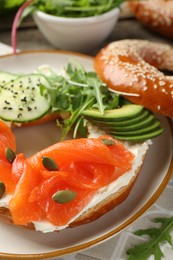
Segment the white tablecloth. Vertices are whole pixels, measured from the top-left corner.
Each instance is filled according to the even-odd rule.
[[[143,228],[149,228],[153,226],[151,220],[156,217],[173,216],[173,176],[169,182],[166,188],[162,194],[153,206],[144,214],[132,225],[125,230],[118,234],[112,238],[92,248],[79,252],[58,258],[55,259],[64,260],[123,260],[127,259],[126,251],[134,244],[140,243],[145,240],[144,237],[138,237],[133,234],[134,231]],[[169,260],[173,260],[173,251],[171,247],[167,242],[162,246],[162,250],[164,254],[164,259]],[[6,54],[8,53],[12,53],[12,49],[8,46],[0,43],[0,55]],[[151,257],[150,256],[150,260],[155,258]]]

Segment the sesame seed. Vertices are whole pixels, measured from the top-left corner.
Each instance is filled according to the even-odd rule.
[[[33,110],[32,109],[32,108],[28,106],[27,109],[29,111]]]
[[[16,116],[19,118],[23,115],[20,113]]]
[[[21,101],[23,102],[27,102],[27,97],[26,96],[22,98]]]
[[[167,93],[165,89],[160,90],[164,93]]]
[[[5,99],[4,103],[9,104],[10,104],[10,102],[6,100]]]
[[[159,81],[159,85],[162,86],[164,86],[166,83],[163,81]]]

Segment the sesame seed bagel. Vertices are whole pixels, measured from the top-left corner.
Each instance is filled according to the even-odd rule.
[[[100,51],[96,56],[94,62],[95,69],[100,78],[107,84],[109,88],[117,92],[120,92],[125,98],[134,103],[141,105],[150,110],[173,118],[173,77],[164,75],[165,74],[159,70],[173,71],[173,48],[167,44],[151,42],[144,40],[122,40],[120,41],[112,42]]]
[[[171,0],[148,0],[146,1],[140,0],[136,1],[129,1],[129,6],[132,12],[139,21],[146,26],[151,29],[162,35],[167,37],[173,39],[173,1]]]

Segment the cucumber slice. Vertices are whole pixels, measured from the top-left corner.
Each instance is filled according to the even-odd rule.
[[[17,75],[3,71],[0,71],[0,86],[3,87],[5,83],[6,85],[6,83],[14,80],[19,76],[16,74]]]
[[[48,112],[50,105],[48,101],[45,97],[40,94],[40,84],[50,88],[50,85],[48,81],[44,76],[36,74],[31,74],[29,75],[21,76],[16,79],[12,82],[11,81],[5,84],[1,91],[0,114],[0,118],[6,121],[16,122],[20,123],[32,121],[38,119]]]

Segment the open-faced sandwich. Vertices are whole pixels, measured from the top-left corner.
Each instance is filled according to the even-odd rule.
[[[171,117],[173,112],[172,83],[172,78],[166,76],[155,68],[164,69],[170,69],[172,48],[166,45],[151,43],[144,41],[126,41],[112,43],[99,52],[94,61],[96,72],[87,72],[77,63],[69,63],[65,71],[58,73],[53,69],[47,66],[40,67],[33,74],[25,75],[13,74],[6,72],[0,72],[1,95],[0,114],[0,165],[0,218],[4,221],[17,225],[30,227],[43,232],[50,232],[80,225],[93,221],[124,201],[128,196],[139,174],[149,147],[152,143],[151,139],[161,134],[164,130],[156,116],[152,111],[161,113]],[[60,141],[26,158],[25,154],[16,152],[16,143],[12,128],[44,122],[55,118],[62,131],[62,136]],[[65,141],[67,133],[73,128],[73,138]]]

